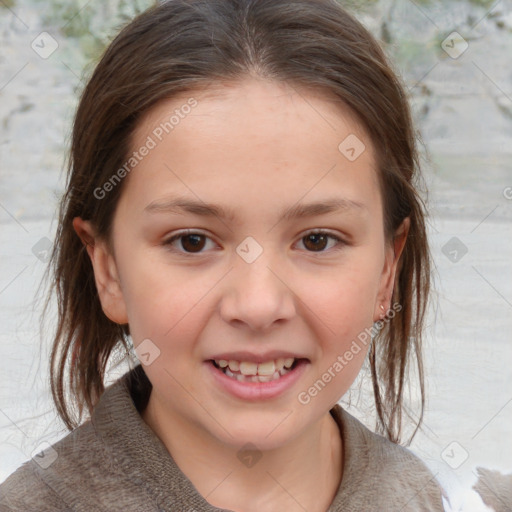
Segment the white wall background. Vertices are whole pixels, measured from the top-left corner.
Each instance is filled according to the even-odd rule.
[[[376,2],[357,14],[368,27],[389,39],[388,49],[409,88],[416,118],[431,158],[424,164],[429,189],[429,234],[437,270],[435,304],[430,313],[426,352],[429,400],[423,429],[409,447],[426,462],[449,491],[453,510],[487,510],[471,487],[476,480],[477,466],[512,474],[512,444],[510,440],[512,416],[512,2],[422,2],[405,0]],[[20,0],[0,4],[0,292],[0,482],[16,469],[43,441],[53,442],[65,434],[52,409],[48,381],[49,338],[39,332],[39,306],[33,300],[45,266],[44,253],[53,239],[57,201],[64,185],[63,160],[81,80],[91,68],[91,59],[136,2],[71,2]],[[364,388],[359,399],[351,402],[350,410],[372,428],[373,424],[365,405],[369,403],[369,391]]]

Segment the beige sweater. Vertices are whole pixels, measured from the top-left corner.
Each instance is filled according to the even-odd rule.
[[[0,511],[53,511],[120,511],[155,512],[159,511],[198,512],[220,511],[205,500],[176,464],[160,440],[141,418],[140,413],[146,405],[152,387],[140,364],[106,389],[95,409],[91,419],[46,450],[44,456],[26,462],[0,486]],[[341,484],[328,512],[443,511],[440,488],[434,477],[420,460],[409,451],[375,434],[337,405],[330,411],[340,428],[344,447],[343,476]]]

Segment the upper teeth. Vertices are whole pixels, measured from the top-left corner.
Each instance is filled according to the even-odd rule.
[[[229,366],[229,369],[233,372],[239,372],[243,375],[249,375],[272,376],[276,371],[281,372],[285,367],[290,368],[293,364],[295,358],[280,358],[276,360],[272,360],[261,363],[231,360],[215,360],[215,363],[222,368]]]

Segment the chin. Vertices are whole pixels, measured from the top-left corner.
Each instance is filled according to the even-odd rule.
[[[276,413],[254,413],[240,414],[235,418],[231,418],[230,422],[222,425],[226,430],[215,423],[214,432],[209,431],[223,443],[232,446],[238,450],[242,449],[249,443],[260,450],[265,451],[277,449],[287,444],[300,435],[307,426],[303,424],[297,424],[297,412],[285,411],[280,411]]]

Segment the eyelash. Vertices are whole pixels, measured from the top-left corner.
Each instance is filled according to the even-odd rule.
[[[322,230],[313,230],[304,234],[300,239],[301,240],[311,235],[325,235],[338,243],[334,247],[329,250],[317,251],[306,251],[312,254],[322,254],[327,252],[340,250],[344,246],[349,244],[337,236],[328,231]],[[186,231],[179,232],[163,242],[163,246],[171,246],[173,242],[187,236],[196,235],[203,236],[210,240],[212,239],[205,234],[197,231],[188,230]],[[171,251],[191,256],[204,254],[202,252],[198,252],[196,253],[170,248]]]

